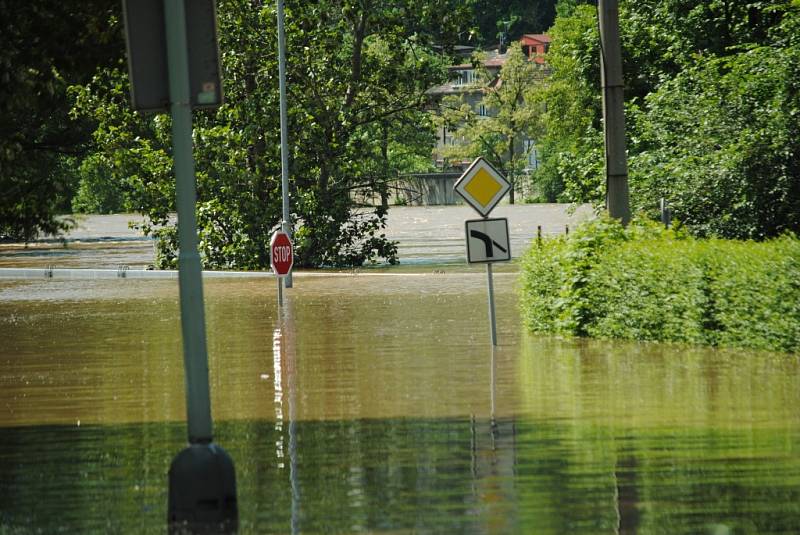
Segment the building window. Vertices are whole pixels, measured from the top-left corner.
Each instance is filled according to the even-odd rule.
[[[525,151],[527,152],[527,168],[533,170],[538,169],[539,165],[538,151],[534,141],[527,139],[524,142]]]
[[[469,85],[475,83],[477,78],[475,70],[457,70],[456,73],[456,78],[453,85],[458,86]]]
[[[480,104],[479,106],[479,110],[478,111],[480,116],[484,117],[488,116],[487,112],[486,107],[484,104]]]

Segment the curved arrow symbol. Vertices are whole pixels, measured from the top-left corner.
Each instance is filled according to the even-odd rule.
[[[470,236],[477,239],[481,240],[484,244],[486,252],[486,257],[490,258],[494,256],[493,251],[492,244],[499,249],[504,253],[508,252],[504,247],[492,239],[491,237],[484,233],[474,230],[470,230]]]

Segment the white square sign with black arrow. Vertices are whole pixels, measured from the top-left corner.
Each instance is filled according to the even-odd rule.
[[[488,263],[504,261],[509,261],[511,257],[510,244],[507,218],[496,218],[492,219],[468,220],[465,223],[466,229],[467,259],[469,263]]]

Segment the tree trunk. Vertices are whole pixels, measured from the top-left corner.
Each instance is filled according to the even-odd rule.
[[[382,179],[382,183],[377,185],[381,198],[381,206],[385,213],[389,208],[388,199],[389,162],[388,153],[388,126],[384,121],[381,125],[382,140],[381,138],[381,153],[384,167]]]
[[[362,56],[364,40],[366,36],[368,13],[368,5],[361,14],[360,17],[353,30],[353,37],[354,41],[353,46],[353,53],[351,61],[351,78],[347,89],[343,106],[346,111],[350,109],[357,95],[361,81],[362,73]]]

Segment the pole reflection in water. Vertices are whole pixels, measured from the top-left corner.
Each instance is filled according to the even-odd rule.
[[[793,356],[644,344],[627,344],[528,336],[517,330],[511,277],[496,276],[501,344],[491,355],[482,324],[474,321],[484,310],[483,273],[407,276],[309,277],[292,291],[278,320],[273,286],[249,280],[211,280],[207,282],[210,360],[220,432],[237,460],[242,535],[261,533],[568,533],[577,535],[607,533],[701,533],[725,529],[737,533],[800,533],[796,504],[800,489],[800,421],[800,360]],[[152,533],[164,530],[164,460],[185,442],[183,395],[170,386],[180,382],[177,291],[173,284],[124,280],[86,282],[42,280],[0,284],[0,432],[0,533]]]
[[[279,310],[278,325],[273,331],[273,361],[275,396],[274,395],[276,420],[275,427],[278,437],[276,441],[276,454],[279,469],[285,469],[284,438],[283,429],[284,419],[283,404],[287,403],[289,442],[288,446],[289,464],[289,473],[291,489],[291,534],[299,533],[300,497],[298,479],[297,452],[296,389],[294,358],[294,353],[290,350],[293,330],[293,322],[291,312],[286,304],[281,304]],[[284,380],[286,388],[286,396],[284,390]]]
[[[517,471],[516,428],[514,417],[498,418],[497,391],[498,362],[496,347],[493,345],[490,356],[489,393],[490,410],[488,419],[477,418],[472,414],[470,421],[471,471],[472,478],[471,489],[475,504],[475,508],[470,514],[486,520],[485,532],[492,533],[518,532],[520,528],[517,504],[520,498],[516,489],[514,480]]]
[[[273,364],[274,386],[275,428],[277,437],[275,445],[276,447],[275,452],[278,468],[284,469],[284,453],[283,424],[284,420],[283,413],[282,365],[281,332],[280,328],[276,328],[273,332]]]
[[[614,470],[615,492],[617,519],[616,533],[623,535],[634,535],[638,533],[639,517],[639,501],[638,490],[635,472],[637,467],[637,460],[630,453],[626,453],[622,448],[617,448]]]

